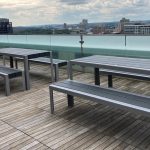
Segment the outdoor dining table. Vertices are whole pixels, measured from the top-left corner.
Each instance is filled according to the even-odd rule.
[[[29,90],[30,88],[30,82],[29,71],[28,60],[31,59],[39,57],[43,57],[46,56],[50,57],[50,61],[52,62],[52,56],[51,52],[50,51],[38,50],[31,49],[15,48],[1,48],[0,51],[0,55],[7,56],[11,57],[10,58],[10,66],[12,69],[13,65],[13,59],[14,57],[21,58],[23,59],[24,63],[24,68],[25,80],[25,84],[26,90]],[[53,65],[51,65],[51,70],[53,67]],[[53,80],[53,76],[52,74],[52,78]],[[52,63],[50,63],[52,64],[54,63]]]
[[[137,58],[122,57],[112,56],[94,55],[92,56],[84,57],[76,59],[70,61],[69,67],[70,73],[70,79],[72,79],[72,65],[77,65],[87,67],[93,67],[94,69],[95,83],[96,85],[100,85],[100,69],[109,69],[130,72],[130,71],[139,74],[137,73],[141,74],[146,75],[150,77],[150,61],[149,59]]]

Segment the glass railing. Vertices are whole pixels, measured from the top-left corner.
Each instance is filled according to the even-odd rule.
[[[83,38],[84,43],[83,46],[83,51],[82,55],[81,52],[80,35],[74,35],[76,36],[70,35],[0,35],[0,47],[12,47],[29,48],[36,49],[51,50],[54,52],[54,56],[55,58],[66,59],[71,59],[89,55],[98,54],[105,55],[122,56],[135,57],[150,58],[150,36],[135,36],[115,35],[111,35],[97,36],[89,35],[91,36],[84,35]]]

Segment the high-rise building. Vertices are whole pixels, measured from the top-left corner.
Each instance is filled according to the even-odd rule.
[[[12,23],[13,22],[9,22],[9,19],[4,18],[0,18],[0,34],[5,34],[12,33],[13,32]]]
[[[80,28],[84,34],[85,32],[86,34],[86,30],[88,29],[88,20],[87,19],[83,19],[81,23],[80,24]]]
[[[67,23],[64,23],[64,29],[68,29]]]
[[[118,25],[113,31],[113,33],[120,34],[120,33],[124,33],[124,26],[130,23],[130,20],[125,18],[122,18],[118,24]]]
[[[125,18],[122,18],[120,21],[119,25],[118,26],[118,27],[120,31],[120,33],[124,33],[124,26],[130,23],[130,20]]]

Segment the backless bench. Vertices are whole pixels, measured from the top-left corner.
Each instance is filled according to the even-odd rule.
[[[111,69],[100,69],[100,75],[107,75],[108,77],[108,87],[113,87],[113,76],[117,76],[131,78],[141,80],[145,80],[150,81],[150,75],[139,73],[141,72],[134,72],[130,70],[129,71],[127,70],[128,71],[117,70],[113,69],[115,70]]]
[[[74,102],[73,96],[77,96],[80,97],[93,101],[103,104],[109,105],[115,107],[137,112],[145,115],[150,116],[150,97],[148,96],[144,96],[127,92],[125,92],[111,88],[103,88],[97,85],[94,85],[82,83],[74,80],[64,80],[66,81],[62,81],[54,83],[50,85],[49,84],[50,98],[51,112],[53,115],[54,111],[54,106],[53,91],[58,91],[64,93],[68,95],[68,106],[73,108]]]
[[[54,59],[53,58],[53,62],[55,77],[55,81],[58,81],[59,79],[59,67],[66,66],[67,66],[68,62],[66,60]],[[50,59],[51,58],[45,57],[37,57],[39,58],[29,59],[29,62],[33,62],[47,64],[51,64]],[[17,59],[17,57],[15,60],[16,68],[18,68]]]
[[[24,73],[20,70],[12,68],[4,67],[5,66],[0,66],[0,76],[4,78],[5,84],[5,90],[6,96],[9,96],[10,94],[10,86],[9,81],[10,79],[22,76],[22,81],[23,79],[22,83],[23,81],[23,89],[25,89],[25,84]]]

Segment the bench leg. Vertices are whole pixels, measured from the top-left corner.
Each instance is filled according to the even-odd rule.
[[[7,76],[5,76],[5,90],[6,96],[9,96],[10,94],[10,88],[9,77]]]
[[[67,95],[68,103],[68,107],[73,107],[74,105],[74,99],[72,95]]]
[[[52,114],[54,114],[54,101],[53,94],[53,90],[49,88],[50,100],[51,113]]]
[[[55,82],[59,80],[59,69],[58,65],[59,64],[55,65],[54,70],[55,68],[54,72],[55,70]]]
[[[108,75],[108,87],[113,87],[113,79],[112,75]]]

